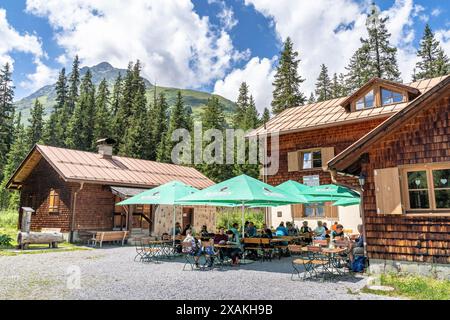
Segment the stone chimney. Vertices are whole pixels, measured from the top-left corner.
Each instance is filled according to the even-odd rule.
[[[113,146],[116,142],[114,139],[110,138],[104,138],[96,141],[98,152],[103,159],[112,159]]]

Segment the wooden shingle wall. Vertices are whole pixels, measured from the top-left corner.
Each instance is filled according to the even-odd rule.
[[[363,171],[368,175],[364,195],[364,210],[366,218],[367,246],[369,257],[379,259],[398,260],[435,263],[450,263],[450,214],[435,213],[429,214],[403,214],[397,215],[377,214],[373,169],[391,168],[404,165],[433,163],[450,161],[450,106],[448,98],[443,97],[440,101],[435,102],[432,106],[421,111],[412,119],[402,124],[397,130],[383,138],[373,145],[369,151],[369,163],[363,165]]]

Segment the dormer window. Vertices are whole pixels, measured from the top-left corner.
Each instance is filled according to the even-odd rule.
[[[371,90],[365,96],[358,100],[357,100],[355,105],[356,109],[357,110],[361,110],[371,108],[374,106],[374,92],[375,91]]]
[[[397,92],[381,88],[381,94],[382,104],[383,106],[386,105],[390,104],[403,102],[404,98],[402,97],[405,97],[401,94]]]

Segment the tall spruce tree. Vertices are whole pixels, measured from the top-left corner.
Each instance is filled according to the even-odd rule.
[[[134,95],[136,90],[133,87],[133,79],[135,75],[133,71],[133,64],[131,61],[128,66],[126,74],[121,85],[117,89],[121,88],[121,93],[118,97],[118,106],[113,105],[113,108],[117,108],[113,121],[113,129],[115,137],[117,141],[117,149],[120,149],[120,145],[122,144],[125,133],[129,125],[130,118],[133,112],[133,108],[132,104],[134,99]]]
[[[11,192],[6,189],[6,185],[9,179],[16,169],[24,159],[27,154],[29,150],[29,143],[27,137],[26,131],[21,121],[21,114],[19,113],[15,121],[15,126],[13,136],[13,142],[9,151],[7,155],[7,160],[4,169],[2,181],[0,184],[0,209],[8,208],[13,210],[17,209],[19,202],[19,191]]]
[[[260,121],[259,118],[259,114],[257,110],[255,102],[252,95],[250,95],[249,100],[249,102],[244,115],[242,127],[241,127],[243,130],[256,129]]]
[[[11,147],[13,141],[14,131],[14,120],[15,108],[13,103],[14,95],[14,87],[12,84],[12,76],[9,63],[6,63],[0,70],[0,179],[2,179],[4,166],[7,160],[7,155]]]
[[[307,104],[312,104],[316,102],[316,99],[313,92],[311,92],[310,96],[307,101]]]
[[[89,69],[82,79],[80,87],[80,94],[72,116],[68,125],[68,133],[66,143],[67,146],[75,149],[89,151],[93,149],[94,128],[95,110],[95,88],[92,82],[92,75]]]
[[[151,138],[151,142],[152,148],[151,148],[149,156],[151,160],[157,160],[159,156],[161,158],[165,149],[165,138],[167,130],[168,104],[164,93],[162,92],[157,95],[155,91],[154,97],[154,101],[149,113],[150,134]]]
[[[429,25],[426,23],[423,36],[420,42],[420,46],[417,53],[419,60],[416,64],[415,71],[413,78],[416,80],[441,76],[445,75],[450,72],[450,67],[449,60],[441,46],[439,42],[436,38]]]
[[[75,108],[75,105],[77,101],[79,95],[78,90],[80,83],[79,61],[79,59],[78,55],[76,55],[73,61],[71,74],[68,83],[69,88],[68,91],[68,102],[67,106],[69,116],[70,118]]]
[[[266,123],[270,120],[270,112],[268,108],[266,106],[266,109],[265,107],[261,118],[260,125],[264,125]]]
[[[43,136],[44,122],[43,118],[44,116],[44,110],[43,106],[38,99],[36,99],[33,107],[30,112],[29,126],[27,129],[27,136],[28,142],[30,147],[39,142],[40,142]]]
[[[298,73],[298,68],[300,60],[298,58],[298,52],[293,49],[293,44],[290,38],[288,37],[285,42],[277,68],[274,82],[273,99],[271,104],[273,113],[277,114],[290,107],[302,105],[305,103],[306,98],[300,90],[300,84],[305,81]]]
[[[366,25],[368,33],[368,39],[361,39],[362,46],[358,49],[352,57],[348,66],[347,83],[350,91],[356,90],[373,77],[377,77],[394,81],[401,81],[396,55],[398,49],[391,45],[389,41],[391,34],[387,31],[386,24],[388,17],[382,18],[378,7],[373,3],[366,21]]]
[[[111,128],[112,121],[112,117],[110,109],[109,100],[109,93],[108,85],[106,79],[103,79],[100,83],[98,87],[96,96],[95,101],[95,113],[93,146],[91,147],[95,148],[96,142],[99,139],[112,137],[112,126]]]
[[[224,130],[226,126],[225,116],[223,110],[223,106],[220,102],[217,96],[211,96],[208,100],[207,104],[201,115],[201,119],[204,132],[210,129],[216,129],[222,131],[224,137]],[[205,163],[205,162],[197,166],[198,169],[212,180],[217,182],[225,180],[233,176],[233,165],[210,163]],[[204,141],[203,151],[205,147],[209,145],[213,141]],[[215,157],[221,155],[217,155],[214,151],[211,156]],[[225,146],[223,146],[222,155],[224,155],[225,150]],[[225,137],[222,138],[225,140]]]
[[[332,83],[329,77],[328,72],[328,68],[324,65],[326,64],[322,64],[320,73],[317,79],[315,91],[316,97],[317,102],[319,102],[331,99],[333,96],[332,87]]]
[[[233,124],[234,128],[242,128],[243,120],[247,109],[249,104],[249,88],[246,82],[242,82],[240,86],[239,91],[238,97],[236,103],[236,109],[233,116]]]
[[[176,100],[175,105],[171,108],[170,117],[168,128],[165,136],[165,140],[164,150],[161,150],[161,154],[159,155],[158,160],[164,162],[171,162],[171,153],[173,148],[177,142],[172,141],[172,135],[175,130],[179,129],[183,129],[190,130],[190,115],[185,107],[181,91],[178,91]]]

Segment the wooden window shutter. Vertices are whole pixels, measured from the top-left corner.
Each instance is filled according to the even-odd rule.
[[[59,211],[59,190],[53,189],[50,190],[49,201],[49,212],[50,212],[54,213]]]
[[[338,208],[335,206],[330,205],[333,204],[330,202],[328,202],[324,204],[325,217],[328,218],[338,218]]]
[[[300,170],[299,163],[299,159],[298,154],[300,153],[296,151],[294,152],[289,152],[288,155],[288,172],[298,171]]]
[[[393,168],[378,169],[374,170],[375,192],[376,197],[377,213],[382,214],[402,214],[401,194],[400,187],[399,175],[399,171],[397,167],[391,167]]]
[[[302,218],[304,216],[303,213],[303,204],[295,204],[291,206],[292,217],[295,219],[296,218]]]
[[[327,148],[322,148],[321,151],[322,167],[324,171],[327,170],[327,164],[334,156],[334,147],[325,147]]]

